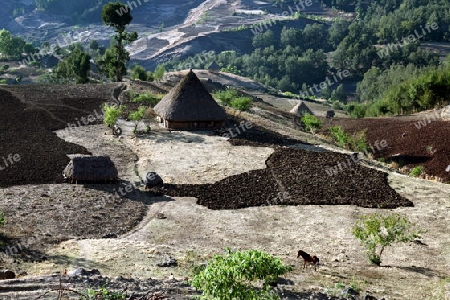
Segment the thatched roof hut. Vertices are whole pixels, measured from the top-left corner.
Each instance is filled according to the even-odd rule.
[[[93,183],[104,182],[114,182],[118,180],[118,171],[109,156],[78,156],[73,158],[68,164],[64,170],[63,175],[65,179],[72,183],[80,181],[81,182]]]
[[[296,114],[300,114],[303,115],[308,114],[313,115],[313,113],[303,101],[300,101],[298,104],[293,107],[290,111],[290,113]]]
[[[211,73],[219,72],[221,68],[216,62],[217,61],[213,61],[208,67],[208,71],[213,72]]]
[[[159,117],[165,128],[178,129],[212,129],[224,126],[226,118],[226,114],[224,110],[214,99],[191,69],[183,80],[176,85],[153,109]]]

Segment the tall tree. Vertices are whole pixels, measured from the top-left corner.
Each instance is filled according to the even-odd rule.
[[[58,77],[67,79],[69,81],[75,81],[77,84],[89,82],[88,75],[90,68],[90,56],[84,52],[82,48],[78,46],[73,48],[72,53],[63,61],[58,64],[56,72]]]
[[[115,41],[108,50],[103,58],[99,63],[104,72],[111,77],[111,68],[114,68],[115,79],[119,82],[122,81],[122,76],[126,74],[126,63],[130,60],[129,55],[124,46],[127,44],[137,40],[138,36],[137,32],[126,32],[126,26],[132,21],[132,17],[130,11],[131,10],[127,5],[117,2],[104,5],[102,11],[102,20],[104,24],[113,27],[117,34],[114,37]]]

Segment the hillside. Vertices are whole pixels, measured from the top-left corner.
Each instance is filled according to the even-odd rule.
[[[433,295],[444,300],[448,284],[446,264],[448,256],[447,213],[449,188],[447,184],[404,176],[385,164],[365,158],[332,177],[326,170],[350,159],[349,152],[336,147],[323,137],[304,133],[294,121],[292,116],[259,100],[249,112],[238,112],[228,109],[228,128],[236,128],[241,118],[252,123],[253,127],[230,139],[210,132],[167,131],[149,118],[152,131],[135,135],[125,120],[121,138],[112,137],[110,129],[96,121],[83,124],[81,116],[97,115],[100,102],[109,101],[115,85],[17,85],[2,88],[0,100],[7,121],[0,133],[2,153],[18,153],[22,158],[1,173],[0,209],[9,220],[0,230],[5,245],[17,247],[2,252],[1,266],[14,271],[20,279],[0,281],[0,295],[53,299],[59,282],[73,290],[86,290],[86,280],[95,287],[107,284],[109,289],[120,290],[128,283],[129,289],[142,297],[147,293],[159,294],[179,299],[192,299],[197,293],[182,282],[191,277],[192,268],[228,247],[235,249],[261,248],[295,267],[279,284],[284,299],[337,299],[345,287],[356,286],[361,296],[368,294],[377,298],[427,299]],[[368,264],[363,249],[351,234],[350,229],[357,216],[367,213],[392,211],[394,207],[426,230],[421,240],[387,249],[381,267]],[[120,180],[119,184],[71,184],[62,182],[61,170],[69,159],[66,154],[87,153],[110,156],[118,168]],[[304,269],[295,256],[299,247],[314,252],[321,258],[320,270]],[[149,169],[160,173],[165,183],[162,189],[145,190],[141,181]],[[373,120],[368,129],[369,142],[375,146],[375,139],[386,138],[376,130],[387,125],[386,120]],[[449,161],[448,143],[437,145],[431,159],[443,165]],[[161,91],[171,82],[157,84],[136,83],[128,88]],[[434,130],[434,138],[445,140],[446,132],[439,138],[435,126],[426,126],[419,132],[425,136]],[[157,267],[171,257],[179,261],[176,267]],[[80,267],[87,270],[98,269],[92,273],[78,273],[72,270]],[[436,126],[444,127],[447,123],[436,120]],[[347,124],[362,130],[351,119]],[[411,132],[417,131],[413,123],[409,123]],[[82,126],[71,127],[78,120]],[[332,120],[345,125],[345,120]],[[270,115],[279,119],[263,117]]]

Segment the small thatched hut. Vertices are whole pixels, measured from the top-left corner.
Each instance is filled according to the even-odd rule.
[[[193,72],[190,70],[186,77],[173,88],[154,108],[155,113],[159,116],[160,122],[167,128],[181,130],[208,129],[213,129],[225,126],[226,114],[223,108],[218,104]]]
[[[64,170],[63,175],[66,180],[72,183],[77,182],[89,183],[112,182],[116,182],[118,179],[118,171],[109,156],[78,156],[73,158],[68,164]]]
[[[303,101],[300,101],[298,104],[291,109],[290,113],[296,114],[300,114],[303,115],[308,114],[313,115],[312,111],[311,111]]]
[[[213,61],[208,67],[208,71],[212,73],[216,73],[220,71],[221,68],[220,67],[216,62],[217,61]]]

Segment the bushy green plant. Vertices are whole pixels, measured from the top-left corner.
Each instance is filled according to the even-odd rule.
[[[154,79],[153,75],[150,71],[146,71],[144,67],[142,67],[142,66],[135,64],[131,70],[131,72],[130,76],[132,80],[134,80],[138,79],[142,81],[153,81]]]
[[[349,137],[349,149],[353,151],[361,152],[365,152],[367,153],[368,148],[369,148],[366,134],[366,130],[362,130],[362,131],[357,132]]]
[[[83,293],[84,299],[92,300],[96,299],[107,300],[119,300],[126,299],[126,295],[127,296],[125,292],[118,292],[110,291],[105,287],[101,287],[100,289],[96,290],[92,289],[88,289]]]
[[[421,175],[424,170],[424,167],[422,166],[417,166],[413,168],[410,173],[409,176],[416,177]]]
[[[369,147],[366,135],[366,130],[360,131],[352,135],[345,133],[341,126],[335,126],[330,128],[329,129],[330,133],[335,142],[341,147],[354,151],[362,152],[366,152]]]
[[[320,119],[313,115],[306,113],[301,119],[301,121],[305,127],[305,130],[311,132],[311,133],[315,133],[316,130],[320,129],[323,123]]]
[[[235,89],[231,88],[227,88],[229,89],[215,91],[213,94],[214,97],[218,99],[221,103],[223,105],[229,106],[232,100],[237,97],[239,96],[239,92]]]
[[[203,299],[219,299],[223,300],[242,299],[279,299],[279,296],[270,290],[270,284],[277,282],[279,276],[284,274],[292,270],[292,268],[283,264],[280,259],[274,257],[267,253],[257,250],[252,250],[231,252],[228,248],[228,253],[224,255],[215,255],[212,260],[208,262],[207,267],[192,279],[191,285],[203,292]],[[258,280],[262,281],[263,289],[258,289],[254,284]]]
[[[118,106],[105,104],[103,107],[104,113],[104,122],[107,126],[111,127],[116,123],[122,112],[123,108],[122,106],[116,107]]]
[[[139,107],[139,109],[135,111],[130,113],[128,116],[129,119],[133,121],[138,121],[142,119],[144,117],[146,109],[145,107]]]
[[[329,129],[330,133],[335,142],[341,147],[345,147],[347,145],[349,137],[340,126],[335,126],[330,128]]]
[[[246,111],[250,109],[252,105],[253,101],[250,97],[237,97],[239,98],[235,98],[230,102],[230,106],[237,110],[244,111]]]
[[[153,107],[163,98],[163,95],[154,95],[150,93],[143,93],[145,94],[140,94],[133,98],[132,99],[131,101],[134,102],[141,102],[149,105]]]
[[[419,238],[422,232],[415,229],[413,224],[408,220],[406,216],[397,213],[384,215],[379,213],[374,213],[372,214],[364,215],[357,219],[352,231],[353,235],[358,239],[366,249],[369,261],[377,265],[381,265],[381,256],[385,248],[392,245],[393,243],[410,242],[417,238]]]

